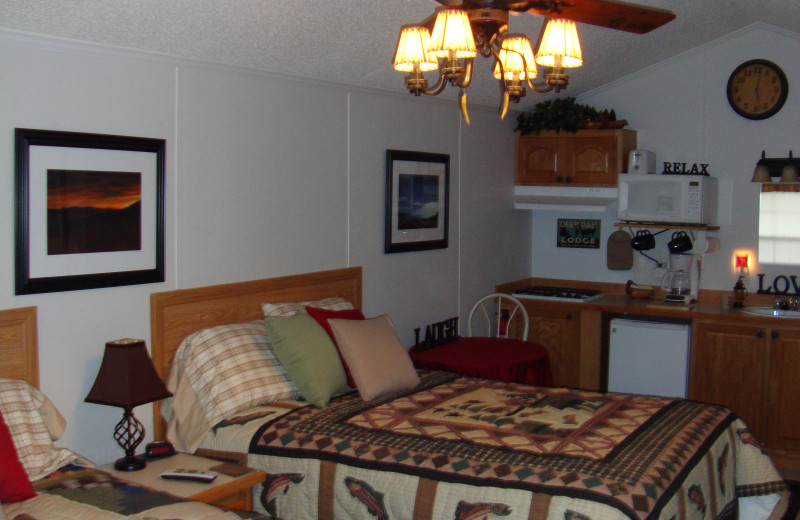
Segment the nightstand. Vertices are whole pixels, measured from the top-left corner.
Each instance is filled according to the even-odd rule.
[[[163,471],[177,468],[206,470],[221,463],[217,460],[183,453],[176,453],[175,455],[159,459],[148,460],[146,467],[139,471],[126,472],[115,470],[113,462],[99,468],[119,478],[181,497],[231,509],[252,512],[252,488],[265,481],[267,475],[263,471],[251,470],[241,475],[233,477],[220,473],[215,480],[209,483],[161,479],[159,475]]]

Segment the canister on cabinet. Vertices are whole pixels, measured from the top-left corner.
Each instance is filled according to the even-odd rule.
[[[656,168],[655,153],[651,151],[637,149],[629,151],[629,160],[627,173],[632,174],[656,174]]]

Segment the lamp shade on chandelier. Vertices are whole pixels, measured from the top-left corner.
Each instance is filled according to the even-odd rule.
[[[438,12],[430,41],[430,48],[437,57],[454,59],[469,58],[474,58],[477,54],[475,42],[467,13],[461,10],[451,9],[446,9]]]
[[[407,25],[402,27],[398,41],[394,61],[394,68],[399,71],[408,72],[421,71],[425,72],[438,69],[438,62],[435,54],[431,50],[430,35],[427,29],[423,27],[412,25]]]
[[[459,95],[462,114],[469,125],[469,119],[466,106],[466,90],[472,80],[473,60],[478,55],[494,59],[493,74],[502,86],[501,118],[505,116],[509,102],[518,102],[526,93],[526,87],[538,92],[560,91],[568,85],[568,76],[563,69],[581,66],[583,62],[575,21],[558,18],[546,18],[538,42],[538,49],[534,55],[530,41],[525,35],[508,33],[508,12],[498,9],[479,9],[467,11],[460,9],[439,9],[436,14],[432,32],[423,24],[402,26],[394,57],[394,69],[407,73],[405,80],[408,91],[415,95],[439,95],[448,84],[461,88]],[[437,82],[431,88],[422,73],[438,70]],[[531,82],[538,76],[537,65],[550,68],[544,80],[537,83]]]
[[[507,34],[503,40],[500,52],[494,68],[494,77],[497,79],[504,79],[509,81],[530,79],[537,78],[537,68],[530,42],[526,36],[522,34]]]
[[[552,67],[574,68],[583,65],[582,54],[575,21],[560,19],[549,19],[544,27],[535,61],[542,66]]]

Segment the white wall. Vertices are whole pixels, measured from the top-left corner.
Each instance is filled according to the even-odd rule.
[[[98,369],[105,341],[123,337],[150,339],[149,295],[153,292],[357,265],[364,268],[364,311],[368,315],[391,313],[403,343],[412,343],[414,327],[468,312],[472,301],[501,282],[526,276],[530,265],[530,223],[526,215],[512,209],[513,161],[513,119],[498,123],[494,109],[471,108],[472,127],[463,127],[456,103],[435,99],[414,99],[398,89],[397,94],[359,90],[279,76],[0,30],[0,150],[5,172],[0,178],[0,308],[38,306],[41,387],[68,420],[67,433],[59,443],[102,463],[121,456],[111,434],[122,410],[83,402]],[[14,297],[14,180],[13,130],[17,127],[153,137],[167,139],[167,272],[166,283]],[[385,150],[389,148],[451,154],[450,247],[441,250],[383,255]],[[136,408],[136,415],[151,429],[150,405]]]
[[[779,274],[792,274],[798,271],[796,267],[759,265],[757,261],[758,207],[759,185],[748,182],[763,149],[769,157],[787,157],[790,150],[799,148],[797,122],[800,117],[800,98],[797,81],[800,76],[800,63],[796,57],[800,51],[800,35],[761,24],[754,24],[742,30],[580,97],[579,101],[600,108],[614,108],[618,116],[628,120],[630,127],[638,132],[638,148],[655,151],[660,173],[663,162],[709,163],[709,173],[719,178],[727,212],[722,215],[719,252],[704,256],[701,288],[731,289],[735,281],[733,262],[734,251],[749,251],[751,256],[751,290],[757,290],[756,273],[765,273],[767,281]],[[611,271],[606,268],[606,239],[613,230],[615,205],[602,215],[603,246],[600,250],[569,250],[555,248],[556,218],[561,217],[602,218],[591,214],[533,213],[532,275],[539,276],[623,282],[633,276],[633,271]],[[755,58],[764,58],[779,64],[789,79],[789,96],[782,110],[771,118],[761,121],[745,120],[732,111],[727,101],[726,86],[729,75],[740,63]],[[665,234],[660,236],[656,252],[666,258]],[[654,265],[637,255],[637,261],[649,269]]]

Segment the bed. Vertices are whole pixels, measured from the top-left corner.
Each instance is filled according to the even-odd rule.
[[[224,511],[216,507],[175,497],[138,486],[112,476],[98,469],[89,461],[65,448],[56,448],[53,444],[64,430],[66,423],[50,401],[39,390],[36,307],[0,310],[0,409],[2,420],[0,432],[0,518],[23,520],[71,520],[77,518],[88,520],[132,519],[139,520],[165,518],[191,520],[234,520],[243,518],[262,519],[262,515]]]
[[[285,519],[482,518],[561,520],[781,518],[789,497],[785,484],[744,423],[725,408],[687,401],[635,395],[594,393],[473,378],[445,372],[419,371],[414,387],[404,386],[366,397],[363,373],[354,390],[334,392],[326,404],[311,404],[297,396],[246,404],[241,409],[202,420],[177,420],[173,401],[154,417],[158,437],[168,436],[190,451],[242,459],[269,474],[263,489],[253,491],[256,509]],[[349,301],[356,310],[361,307],[361,268],[349,268],[259,281],[157,293],[151,296],[152,344],[155,366],[174,391],[189,380],[187,349],[197,348],[207,331],[243,327],[255,335],[268,308],[314,309],[317,303],[334,299]],[[268,341],[260,346],[266,356],[282,342],[267,317]],[[360,373],[351,351],[337,344],[343,364]],[[383,355],[384,336],[377,336],[372,345],[358,353],[367,356],[371,347]],[[333,319],[334,343],[341,343],[340,326],[353,320]],[[242,346],[214,343],[214,348],[235,352]],[[392,369],[380,375],[395,377]]]

